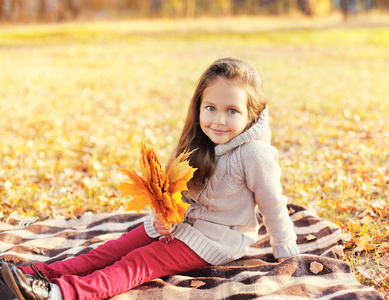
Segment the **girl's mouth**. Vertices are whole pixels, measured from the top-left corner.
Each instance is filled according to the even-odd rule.
[[[227,131],[220,130],[214,129],[211,128],[212,131],[217,135],[221,135],[227,132]]]

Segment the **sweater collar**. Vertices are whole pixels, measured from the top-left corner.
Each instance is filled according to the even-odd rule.
[[[224,155],[235,148],[250,141],[255,140],[262,140],[269,143],[269,136],[264,134],[267,129],[270,133],[268,122],[268,108],[267,105],[262,112],[256,124],[251,127],[225,144],[220,144],[215,146],[215,155],[220,156]]]

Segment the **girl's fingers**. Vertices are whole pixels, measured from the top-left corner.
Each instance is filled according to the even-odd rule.
[[[171,232],[172,230],[171,226],[165,226],[165,225],[161,223],[162,224],[156,225],[156,227],[157,231],[161,234],[167,234]]]
[[[164,235],[171,233],[172,229],[172,227],[171,225],[167,225],[163,224],[163,223],[158,215],[156,214],[154,218],[154,225],[156,229],[159,234]]]

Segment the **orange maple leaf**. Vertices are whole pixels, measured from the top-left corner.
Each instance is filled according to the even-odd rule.
[[[193,152],[186,152],[182,153],[176,158],[170,161],[164,170],[160,164],[153,148],[142,143],[140,153],[140,167],[141,175],[138,175],[134,170],[118,169],[122,172],[127,175],[129,180],[121,183],[117,188],[125,195],[134,196],[133,199],[126,203],[126,210],[136,210],[138,213],[148,205],[161,217],[162,222],[166,225],[176,224],[182,222],[187,208],[189,204],[182,202],[180,192],[187,189],[187,183],[193,176],[196,169],[189,166],[188,157]]]

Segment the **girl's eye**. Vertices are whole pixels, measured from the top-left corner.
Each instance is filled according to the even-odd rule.
[[[235,109],[230,109],[229,108],[228,113],[232,114],[236,114],[237,112],[237,110]]]
[[[215,111],[216,110],[215,107],[211,106],[207,106],[206,109],[210,111]]]

